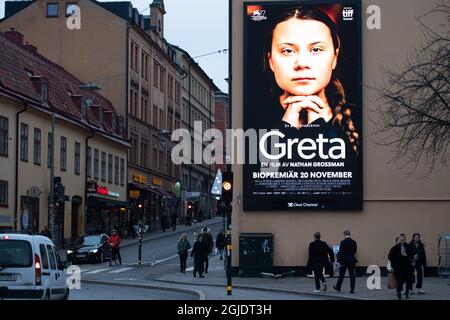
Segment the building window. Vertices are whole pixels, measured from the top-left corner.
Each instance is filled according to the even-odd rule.
[[[159,65],[155,60],[154,63],[154,76],[153,83],[154,87],[158,88],[158,84],[159,70]]]
[[[141,145],[141,165],[142,167],[147,168],[147,147],[148,145],[146,141],[144,140],[142,140]]]
[[[34,145],[33,156],[34,164],[39,165],[41,164],[41,130],[38,128],[34,128]]]
[[[109,154],[108,155],[108,183],[113,183],[113,155]]]
[[[67,2],[66,5],[66,17],[72,16],[72,15],[76,14],[76,9],[77,3]]]
[[[6,181],[0,181],[0,206],[8,206],[8,182]]]
[[[161,68],[160,75],[160,88],[161,92],[165,93],[165,84],[166,76],[166,72],[165,70]]]
[[[20,157],[21,161],[28,161],[28,125],[24,123],[21,123],[21,140]]]
[[[142,77],[146,80],[148,80],[148,60],[149,56],[145,53],[143,51],[142,56]]]
[[[48,168],[51,168],[53,159],[52,158],[52,133],[49,132],[48,134],[47,155],[47,164]]]
[[[119,157],[115,156],[115,167],[114,178],[114,182],[117,186],[119,183]]]
[[[61,137],[60,156],[60,161],[61,171],[66,171],[67,169],[67,138],[65,137]]]
[[[88,147],[87,150],[86,159],[87,165],[86,174],[89,179],[92,175],[92,151],[91,147]]]
[[[131,163],[136,164],[137,164],[138,156],[138,138],[137,136],[132,134],[130,138],[131,144],[132,145],[130,151],[130,159]]]
[[[142,97],[141,100],[141,120],[145,122],[147,122],[147,109],[148,101],[147,99]]]
[[[153,119],[152,123],[154,127],[158,127],[158,108],[155,104],[153,107]]]
[[[125,162],[123,158],[121,158],[120,161],[120,185],[123,186],[124,186],[125,182]]]
[[[131,42],[130,47],[130,66],[131,70],[135,70],[134,59],[135,46],[133,42]]]
[[[9,134],[9,122],[8,118],[0,116],[0,155],[3,156],[8,156],[8,152]]]
[[[81,153],[81,147],[80,143],[76,142],[75,143],[75,157],[74,168],[74,172],[76,175],[80,175],[80,171]]]
[[[99,150],[95,149],[94,150],[94,179],[98,179],[99,177]]]
[[[102,181],[106,181],[106,154],[107,153],[103,152],[101,154],[101,179]]]
[[[58,3],[47,3],[47,17],[58,17],[59,5]]]
[[[180,83],[176,81],[175,82],[175,102],[176,104],[180,104]]]
[[[153,150],[153,154],[152,152],[153,159],[152,164],[153,162],[153,168],[154,170],[158,170],[158,151],[154,146]],[[155,142],[156,144],[156,141]]]

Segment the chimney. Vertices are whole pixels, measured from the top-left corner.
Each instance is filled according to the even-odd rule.
[[[33,53],[37,53],[37,47],[36,47],[32,45],[27,42],[26,42],[25,46],[24,44],[23,46],[25,49]]]
[[[12,42],[18,45],[22,46],[23,44],[23,34],[17,31],[16,32],[12,26],[11,29],[11,30],[5,32],[5,37]]]

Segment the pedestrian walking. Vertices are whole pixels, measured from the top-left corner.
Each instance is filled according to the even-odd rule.
[[[177,216],[176,212],[172,212],[171,216],[171,220],[172,230],[175,231],[176,229]]]
[[[189,249],[191,249],[191,245],[189,241],[188,242],[186,233],[183,233],[178,242],[177,247],[180,260],[180,271],[181,273],[185,273],[186,269],[186,265],[188,254]]]
[[[214,247],[214,242],[210,229],[205,226],[202,230],[203,238],[203,242],[204,242],[207,254],[205,256],[204,262],[205,266],[204,269],[205,273],[208,273],[209,261],[209,255],[211,254]]]
[[[121,260],[120,249],[121,239],[117,232],[117,230],[113,229],[115,230],[112,230],[111,236],[108,241],[111,248],[111,259],[109,265],[111,266],[112,259],[115,255],[119,260],[119,264],[121,265]]]
[[[334,261],[334,254],[332,250],[326,242],[320,240],[322,235],[317,231],[314,235],[314,241],[309,244],[309,249],[308,268],[312,269],[314,273],[316,289],[312,292],[319,293],[321,288],[320,283],[324,284],[323,285],[323,291],[327,291],[327,285],[323,273],[324,268],[331,262],[329,261]]]
[[[353,294],[355,289],[355,284],[356,280],[355,277],[356,263],[358,262],[356,258],[357,249],[357,245],[356,241],[352,239],[350,231],[347,230],[343,232],[345,238],[340,242],[339,251],[337,254],[337,261],[340,265],[339,272],[339,277],[336,285],[332,287],[337,291],[341,291],[343,280],[346,272],[348,269],[350,280],[350,293]]]
[[[414,233],[412,240],[409,244],[412,250],[413,255],[412,270],[412,280],[410,283],[410,293],[413,294],[412,285],[417,276],[416,286],[419,294],[423,294],[426,292],[422,288],[423,284],[423,280],[424,270],[426,268],[427,262],[426,256],[425,247],[421,240],[421,237],[419,233]]]
[[[161,214],[161,226],[164,233],[166,231],[167,223],[167,218],[165,214]]]
[[[411,287],[410,283],[411,279],[412,265],[411,265],[414,255],[412,250],[408,243],[406,243],[406,237],[404,233],[400,233],[398,240],[398,244],[391,248],[389,252],[388,258],[391,264],[391,267],[393,270],[397,286],[397,295],[398,299],[401,299],[401,293],[403,289],[403,285],[406,284],[405,298],[409,298],[409,288]]]
[[[205,243],[203,240],[203,235],[204,234],[200,233],[197,240],[195,242],[193,246],[193,248],[191,252],[191,257],[195,258],[194,259],[194,269],[193,274],[194,278],[198,272],[200,278],[204,278],[203,274],[204,270],[204,265],[205,257],[207,254],[207,246],[206,248]]]
[[[223,255],[225,244],[225,233],[223,229],[221,229],[217,235],[216,240],[216,247],[220,256],[220,260],[223,260]]]

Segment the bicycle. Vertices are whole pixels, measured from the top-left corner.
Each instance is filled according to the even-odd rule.
[[[112,266],[112,262],[114,261],[115,265],[118,265],[118,257],[114,250],[113,249],[112,245],[110,245],[109,248],[111,254],[109,264],[109,266]]]

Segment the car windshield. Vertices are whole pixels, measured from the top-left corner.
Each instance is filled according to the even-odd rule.
[[[0,270],[5,268],[10,267],[22,268],[31,267],[33,263],[31,246],[28,241],[20,240],[0,240]]]
[[[95,246],[100,244],[100,236],[89,236],[82,238],[81,241],[80,241],[83,246]]]

